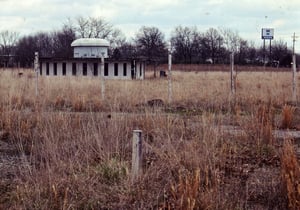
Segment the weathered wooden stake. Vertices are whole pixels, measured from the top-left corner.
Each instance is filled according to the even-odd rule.
[[[172,101],[172,71],[171,73],[172,65],[172,47],[170,42],[168,52],[168,102],[171,103]]]
[[[294,53],[293,58],[293,66],[292,64],[293,68],[293,81],[292,85],[293,89],[292,101],[295,102],[297,102],[297,91],[296,93],[297,89],[296,74],[297,73],[296,70],[296,56]]]
[[[235,79],[234,64],[234,52],[232,52],[230,56],[231,70],[231,76],[230,74],[231,78],[231,94],[234,95],[236,90],[235,89]]]
[[[101,58],[101,63],[100,67],[101,67],[100,71],[101,81],[101,94],[102,102],[105,98],[105,88],[104,73],[104,67],[105,69],[104,64],[104,53]]]
[[[39,69],[39,56],[38,52],[35,52],[34,64],[34,68],[36,75],[36,83],[35,88],[36,96],[38,96],[38,85]]]
[[[142,131],[140,130],[133,130],[133,134],[132,151],[132,182],[133,182],[141,175],[142,171]]]

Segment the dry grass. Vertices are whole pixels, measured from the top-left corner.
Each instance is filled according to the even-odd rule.
[[[285,129],[289,129],[293,128],[293,120],[295,111],[295,107],[287,105],[284,105],[282,109],[282,122],[281,127]]]
[[[288,200],[288,205],[289,209],[294,210],[295,210],[299,209],[300,205],[300,166],[295,153],[294,146],[291,140],[286,140],[283,146],[283,149],[281,161],[281,174],[285,190],[287,194]]]
[[[20,78],[16,72],[2,71],[0,75],[0,124],[1,140],[17,147],[20,162],[16,169],[8,189],[0,201],[0,208],[6,209],[236,209],[282,209],[289,202],[297,206],[296,188],[287,187],[288,200],[273,201],[284,195],[285,191],[272,186],[279,184],[280,172],[287,175],[282,182],[296,185],[297,179],[291,176],[296,173],[296,164],[291,169],[286,165],[290,162],[287,155],[282,156],[282,170],[279,163],[279,150],[272,135],[272,130],[280,126],[275,117],[281,114],[281,110],[294,116],[296,112],[291,113],[292,108],[288,109],[284,105],[288,103],[291,97],[290,75],[286,73],[240,72],[237,77],[238,86],[235,99],[230,98],[229,73],[223,72],[173,72],[173,102],[167,105],[167,79],[151,79],[143,81],[106,81],[106,98],[102,102],[100,80],[95,78],[67,77],[39,77],[39,97],[35,95],[35,81],[32,72],[27,72]],[[143,129],[144,147],[143,176],[133,185],[130,178],[132,129]],[[262,170],[276,171],[266,183],[249,191],[249,186],[257,186],[250,180],[261,180],[264,174],[257,173]],[[235,135],[223,129],[223,125],[237,125],[246,131],[246,135]],[[146,106],[148,100],[161,99],[165,102],[165,106],[159,107]],[[297,118],[289,119],[288,114],[282,116],[283,122],[295,122]],[[265,192],[270,189],[269,182],[273,193]]]

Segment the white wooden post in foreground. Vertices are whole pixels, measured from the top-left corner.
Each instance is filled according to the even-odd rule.
[[[141,175],[142,171],[142,131],[140,130],[133,130],[133,134],[132,151],[132,182],[133,182]]]

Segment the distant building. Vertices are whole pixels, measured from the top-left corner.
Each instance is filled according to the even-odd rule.
[[[108,58],[108,50],[109,44],[106,40],[102,39],[94,38],[81,38],[73,41],[71,45],[74,49],[73,58],[66,59],[58,58],[40,58],[40,76],[89,76],[98,77],[103,76],[107,79],[144,79],[145,71],[145,62],[141,60],[136,59],[128,60],[115,60]],[[104,65],[101,61],[103,56],[104,60]],[[101,72],[101,66],[103,69]]]

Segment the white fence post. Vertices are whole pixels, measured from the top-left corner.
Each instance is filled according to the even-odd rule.
[[[171,72],[172,68],[172,48],[171,43],[170,41],[168,48],[168,102],[171,103],[172,101],[172,70]]]
[[[35,52],[34,64],[34,68],[36,75],[36,83],[35,88],[36,96],[38,96],[38,85],[39,69],[39,53],[37,52]]]
[[[142,171],[142,131],[140,130],[133,130],[133,134],[132,149],[132,182],[133,182],[141,175]]]
[[[104,54],[102,54],[101,61],[100,69],[101,83],[101,96],[102,102],[105,98],[105,84],[104,75],[105,67],[104,58]]]
[[[231,72],[231,94],[234,95],[236,90],[235,89],[235,78],[236,74],[235,76],[234,65],[234,52],[232,52],[230,56]]]
[[[296,56],[294,53],[293,58],[293,62],[292,60],[293,64],[292,66],[293,70],[293,79],[292,88],[293,86],[292,100],[293,102],[297,102],[297,89],[296,74],[297,74],[296,69]]]

